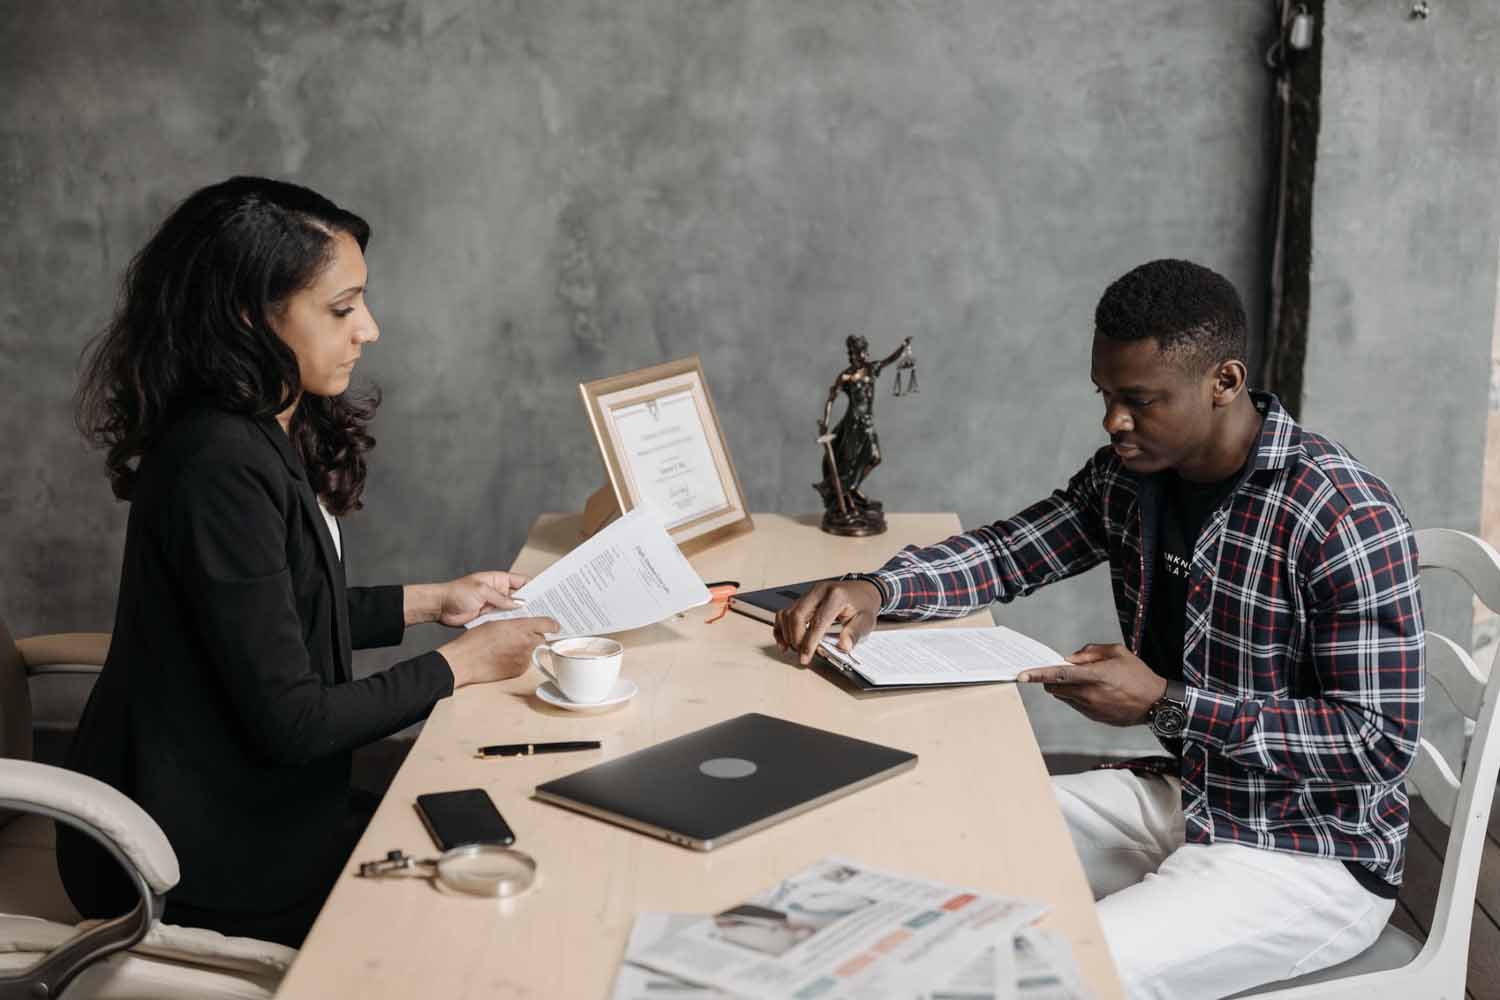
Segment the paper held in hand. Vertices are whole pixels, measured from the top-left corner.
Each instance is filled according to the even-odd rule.
[[[467,628],[493,620],[548,616],[557,620],[561,630],[551,638],[609,634],[651,625],[688,609],[709,603],[710,596],[702,581],[666,531],[661,518],[644,505],[624,515],[558,560],[514,593],[526,602],[524,607],[486,614],[468,623]]]
[[[1000,625],[991,628],[911,629],[876,631],[865,637],[850,654],[837,648],[838,637],[827,636],[820,643],[819,653],[843,671],[856,673],[872,687],[944,685],[1012,681],[1025,669],[1063,664],[1063,656],[1043,643]]]

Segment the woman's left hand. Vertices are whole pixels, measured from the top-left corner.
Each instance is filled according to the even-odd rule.
[[[527,577],[501,571],[482,571],[443,583],[408,586],[407,591],[407,624],[435,621],[450,627],[459,627],[486,613],[519,607],[523,604],[510,596],[528,581]]]

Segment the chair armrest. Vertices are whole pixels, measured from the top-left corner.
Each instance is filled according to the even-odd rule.
[[[284,975],[297,953],[295,949],[277,943],[250,938],[224,935],[211,930],[173,925],[157,922],[131,950],[136,953],[197,966],[205,966],[252,974],[256,976],[278,980]],[[80,927],[91,927],[95,922],[86,920]]]
[[[62,633],[18,639],[15,643],[29,674],[74,673],[98,673],[105,661],[111,638],[111,633]]]
[[[51,997],[61,995],[71,981],[92,963],[139,943],[161,916],[165,892],[176,884],[180,876],[177,859],[162,829],[136,804],[113,787],[90,777],[60,768],[24,760],[0,759],[0,809],[34,813],[72,826],[101,844],[124,869],[139,898],[131,912],[98,924],[53,949],[36,964],[10,974],[0,973],[0,995]]]
[[[43,814],[75,826],[101,840],[129,868],[133,868],[154,894],[163,895],[181,878],[177,858],[163,831],[139,805],[114,788],[94,778],[58,767],[22,760],[0,759],[0,808]]]

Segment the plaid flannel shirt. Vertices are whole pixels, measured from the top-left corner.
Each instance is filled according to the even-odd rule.
[[[1393,492],[1339,445],[1301,428],[1270,394],[1252,394],[1264,420],[1254,455],[1231,497],[1207,519],[1194,546],[1189,577],[1182,661],[1188,721],[1177,762],[1188,843],[1224,841],[1357,862],[1391,884],[1401,883],[1409,811],[1402,781],[1414,758],[1424,693],[1424,637],[1413,531]],[[885,592],[882,613],[917,618],[957,617],[1025,594],[1108,561],[1119,620],[1127,647],[1140,649],[1155,558],[1159,479],[1130,473],[1107,446],[1057,492],[1011,517],[922,549],[910,545],[869,577]]]

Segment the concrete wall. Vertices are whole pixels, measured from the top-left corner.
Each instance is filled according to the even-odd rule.
[[[1500,6],[1484,0],[1434,3],[1428,21],[1407,18],[1408,5],[1365,0],[1328,0],[1323,58],[1323,103],[1314,204],[1313,264],[1303,421],[1339,440],[1392,484],[1417,527],[1441,526],[1478,531],[1500,224],[1500,75]],[[1456,638],[1467,638],[1473,613],[1456,588],[1433,573],[1423,579],[1428,624]],[[1453,718],[1439,696],[1431,702],[1432,732],[1456,748]]]
[[[877,408],[887,462],[869,486],[893,510],[958,510],[969,524],[1007,514],[1062,482],[1103,439],[1086,369],[1093,305],[1106,283],[1140,261],[1171,254],[1216,266],[1240,286],[1260,326],[1269,6],[1265,0],[1015,4],[975,0],[772,2],[765,0],[518,0],[514,2],[99,2],[9,4],[0,25],[0,432],[6,460],[0,483],[0,609],[17,633],[110,627],[125,515],[69,423],[76,355],[107,316],[121,269],[172,204],[195,187],[241,171],[279,175],[312,185],[372,220],[371,301],[384,330],[363,371],[386,389],[365,510],[345,525],[355,581],[421,580],[509,562],[538,511],[578,508],[602,476],[575,383],[693,353],[701,354],[753,509],[814,510],[818,458],[812,428],[848,333],[865,332],[879,352],[914,334],[923,393]],[[1064,648],[1118,637],[1103,571],[1002,611],[1001,618]],[[1071,727],[1073,714],[1046,704],[1035,717],[1045,733],[1067,742],[1114,739]],[[406,650],[436,642],[436,631],[417,630]]]

